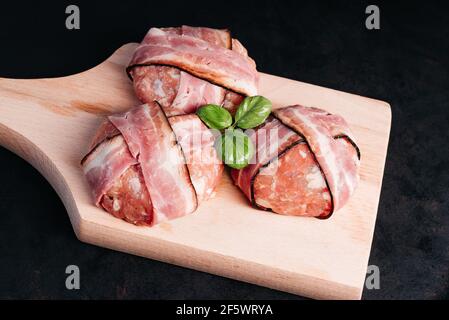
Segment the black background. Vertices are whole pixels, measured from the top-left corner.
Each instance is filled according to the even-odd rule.
[[[229,27],[248,49],[262,71],[281,76],[387,101],[392,104],[393,122],[380,204],[370,263],[379,266],[381,273],[381,290],[364,290],[364,299],[449,299],[449,180],[448,163],[449,149],[446,143],[449,139],[449,11],[445,2],[415,1],[183,1],[135,1],[120,2],[60,2],[41,4],[18,1],[0,5],[0,76],[22,78],[70,75],[97,65],[124,43],[140,41],[150,26],[200,25],[214,27]],[[301,298],[289,294],[80,243],[73,233],[65,208],[52,188],[38,172],[24,161],[7,150],[0,148],[0,298],[61,298],[228,299],[254,299]],[[65,267],[70,264],[79,265],[81,272],[81,290],[71,292],[65,288]],[[370,4],[378,4],[381,12],[381,30],[370,31],[365,28],[365,7]],[[65,7],[70,4],[78,4],[81,11],[81,30],[65,29]]]

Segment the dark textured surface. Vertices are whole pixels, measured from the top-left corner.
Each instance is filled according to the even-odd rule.
[[[184,2],[177,6],[171,1],[142,4],[126,1],[119,5],[79,3],[81,11],[81,31],[68,31],[64,27],[66,2],[46,6],[33,4],[0,5],[0,76],[19,78],[70,75],[98,64],[124,43],[141,40],[149,26],[173,26],[183,24],[229,27],[248,49],[262,71],[286,77],[388,101],[392,105],[393,123],[379,211],[370,263],[379,266],[381,273],[381,290],[364,290],[365,299],[390,299],[407,298],[440,299],[449,298],[449,149],[446,143],[449,139],[449,42],[448,11],[443,2],[376,1],[381,10],[381,31],[367,31],[364,25],[367,2],[345,1],[320,2],[316,1],[304,2],[242,1],[215,8],[208,2]],[[53,189],[35,169],[9,151],[0,148],[0,214],[0,298],[165,298],[298,298],[292,295],[112,251],[80,243],[73,234],[65,209]],[[81,268],[81,291],[65,290],[65,266],[75,264]]]

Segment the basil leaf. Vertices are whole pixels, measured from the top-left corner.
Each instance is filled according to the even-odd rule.
[[[272,104],[271,101],[264,97],[260,96],[254,96],[252,97],[246,97],[243,102],[239,106],[235,115],[235,125],[241,128],[246,129],[253,128],[263,123],[267,118],[271,112],[272,108]]]
[[[248,165],[250,161],[254,154],[254,147],[249,137],[240,129],[234,130],[227,130],[220,138],[216,140],[215,147],[219,155],[224,163],[229,166],[236,169],[241,169]]]
[[[209,128],[216,129],[220,130],[229,127],[232,123],[232,117],[230,113],[224,108],[220,106],[211,104],[208,104],[201,107],[197,110],[197,114],[200,118]]]

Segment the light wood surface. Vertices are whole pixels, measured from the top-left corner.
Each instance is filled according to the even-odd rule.
[[[375,224],[390,130],[391,114],[389,105],[384,102],[269,75],[262,73],[260,93],[272,100],[275,106],[283,106],[297,103],[322,108],[345,117],[356,135],[362,153],[361,182],[355,194],[347,205],[327,220],[282,216],[253,209],[226,173],[218,188],[215,197],[202,205],[195,214],[152,227],[137,227],[114,218],[93,205],[89,189],[79,166],[79,161],[86,152],[88,145],[104,114],[124,110],[138,104],[124,69],[130,58],[136,44],[127,44],[120,48],[106,61],[93,69],[68,77],[45,79],[21,80],[0,78],[0,144],[22,157],[35,167],[48,179],[63,201],[77,237],[82,241],[117,250],[314,298],[359,299],[362,294]]]

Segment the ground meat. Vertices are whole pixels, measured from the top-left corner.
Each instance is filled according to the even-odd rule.
[[[149,102],[156,100],[164,108],[170,108],[178,92],[180,77],[180,70],[171,67],[151,65],[152,66],[140,66],[132,68],[130,72],[133,78],[133,82],[136,95],[140,101]]]
[[[151,225],[153,217],[152,203],[142,175],[140,165],[135,165],[128,168],[126,172],[118,179],[116,179],[113,186],[106,192],[101,201],[101,206],[107,211],[116,217],[137,225]]]
[[[253,186],[255,203],[259,206],[281,214],[303,216],[327,216],[332,210],[332,199],[324,177],[314,157],[306,143],[299,143],[286,151],[278,158],[271,162],[260,170],[258,175],[255,177]]]

